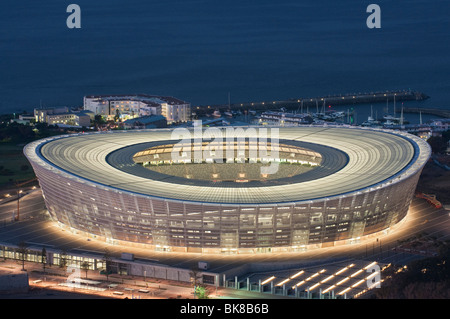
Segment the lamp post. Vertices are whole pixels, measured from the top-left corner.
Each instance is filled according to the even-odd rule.
[[[20,195],[23,191],[22,190],[18,190],[17,193],[17,215],[16,220],[19,221],[20,213],[20,207],[19,205]]]

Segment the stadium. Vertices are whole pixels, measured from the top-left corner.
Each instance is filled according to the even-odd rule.
[[[353,127],[244,127],[158,129],[72,134],[42,139],[29,144],[23,149],[38,178],[49,214],[57,224],[75,234],[115,244],[130,245],[156,251],[207,253],[237,253],[292,252],[352,243],[382,233],[388,233],[406,217],[421,172],[431,153],[428,144],[420,138],[403,132]]]

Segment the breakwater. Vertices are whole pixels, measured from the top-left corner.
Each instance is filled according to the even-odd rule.
[[[397,91],[391,91],[377,92],[344,94],[323,96],[319,97],[297,98],[275,101],[261,101],[234,103],[211,105],[204,105],[194,106],[194,109],[199,110],[206,110],[210,109],[215,110],[248,110],[261,111],[273,109],[279,109],[282,107],[287,109],[314,108],[321,108],[325,105],[328,106],[361,104],[376,103],[384,103],[396,101],[396,102],[418,100],[424,100],[430,98],[425,93],[409,90],[401,90]]]

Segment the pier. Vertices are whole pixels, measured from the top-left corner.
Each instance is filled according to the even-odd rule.
[[[418,113],[435,115],[440,117],[449,118],[450,118],[450,111],[448,108],[447,110],[443,109],[438,109],[418,108],[414,108],[407,107],[403,108],[403,110],[404,113]]]
[[[265,101],[253,102],[233,103],[214,105],[210,105],[194,106],[194,110],[199,111],[217,110],[221,111],[230,110],[248,110],[261,111],[278,109],[282,108],[299,110],[303,108],[305,111],[309,108],[321,108],[325,105],[329,105],[333,106],[340,105],[349,105],[375,103],[385,103],[391,101],[416,101],[424,100],[430,97],[425,94],[420,92],[409,90],[397,91],[372,92],[368,93],[358,93],[334,95],[310,98],[299,98],[276,101]]]

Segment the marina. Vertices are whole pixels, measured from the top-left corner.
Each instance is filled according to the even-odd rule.
[[[327,106],[350,105],[362,104],[379,103],[394,101],[400,102],[405,101],[423,101],[430,97],[421,92],[410,90],[397,90],[395,91],[372,92],[366,93],[355,93],[331,95],[309,98],[294,98],[286,100],[274,101],[268,101],[233,103],[230,102],[230,93],[228,96],[228,104],[208,105],[200,105],[193,108],[198,111],[217,110],[221,111],[240,110],[252,110],[257,111],[270,110],[283,107],[289,110],[296,110],[302,113],[304,109],[308,114],[310,109],[315,109],[318,114],[320,108]]]
[[[202,120],[202,126],[252,125],[273,126],[343,126],[356,126],[405,131],[426,138],[449,129],[450,123],[450,110],[444,108],[410,107],[405,107],[404,103],[409,102],[415,105],[429,98],[426,94],[415,91],[408,90],[404,91],[390,91],[374,93],[338,95],[314,98],[282,101],[239,103],[230,103],[230,95],[228,95],[228,104],[224,105],[195,106],[192,108],[193,114],[193,120]]]
[[[228,103],[221,105],[192,106],[193,119],[203,119],[203,126],[242,125],[269,125],[288,126],[311,125],[355,125],[366,127],[392,129],[403,129],[414,133],[421,132],[430,132],[448,126],[450,115],[450,110],[443,108],[416,107],[416,105],[430,98],[424,93],[412,90],[398,90],[391,91],[330,95],[313,98],[302,98],[279,101],[272,101],[236,103],[232,103],[228,92]],[[412,103],[414,107],[405,106],[404,103]],[[411,119],[404,115],[410,115]]]

